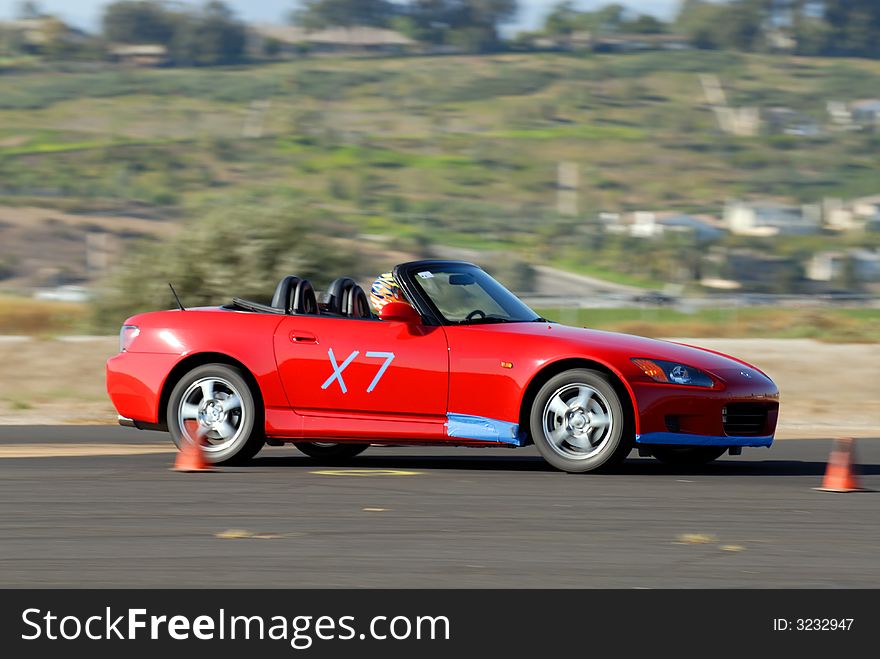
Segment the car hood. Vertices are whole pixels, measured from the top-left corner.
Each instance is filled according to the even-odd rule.
[[[632,358],[643,358],[673,361],[714,373],[722,377],[732,371],[740,371],[744,367],[758,372],[767,377],[760,369],[740,359],[714,351],[686,344],[614,332],[572,327],[555,323],[535,323],[502,324],[503,330],[555,343],[557,350],[565,349],[573,352],[612,357],[615,362],[628,361]]]

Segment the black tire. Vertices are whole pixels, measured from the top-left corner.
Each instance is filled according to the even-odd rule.
[[[208,430],[202,441],[206,460],[214,464],[241,464],[253,458],[266,442],[263,427],[263,410],[256,404],[254,394],[240,369],[230,365],[214,363],[196,367],[181,378],[172,390],[166,410],[168,429],[175,444],[179,449],[184,441],[192,441],[189,434],[181,426],[180,415],[185,414],[182,407],[185,395],[190,405],[195,405],[201,410],[206,398],[194,387],[201,381],[212,381],[219,390],[214,395],[220,405],[234,394],[240,398],[240,405],[220,414],[224,420],[228,418],[235,432],[228,440],[212,437],[215,431]],[[195,428],[202,429],[195,420]],[[198,404],[191,401],[200,398]],[[189,421],[184,418],[184,426]]]
[[[561,373],[551,378],[539,390],[533,402],[529,419],[531,437],[538,450],[548,463],[565,472],[574,473],[589,472],[619,464],[631,451],[634,438],[629,412],[610,380],[604,373],[587,369],[573,369]],[[565,417],[558,415],[549,408],[551,399],[574,392],[576,402],[578,394],[585,388],[592,391],[590,400],[595,400],[598,405],[596,414],[601,419],[603,412],[608,422],[600,435],[592,435],[600,429],[592,429],[594,412],[580,415],[587,420],[589,444],[584,450],[564,440],[560,443],[555,443],[545,428],[548,424],[557,424],[557,428],[569,424]],[[570,433],[572,441],[584,442],[583,438]],[[579,421],[575,419],[571,422],[576,425]],[[575,432],[582,431],[582,427]]]
[[[676,466],[692,467],[705,465],[719,458],[728,450],[726,447],[704,446],[688,447],[666,446],[657,446],[652,449],[653,456],[665,464]]]
[[[365,451],[369,446],[369,444],[363,443],[341,443],[309,442],[295,442],[294,445],[302,452],[310,457],[321,461],[333,463],[344,462],[353,458]]]

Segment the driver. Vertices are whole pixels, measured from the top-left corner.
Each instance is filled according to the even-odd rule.
[[[371,288],[370,295],[370,301],[377,313],[381,312],[382,308],[390,302],[401,302],[409,304],[396,280],[391,272],[387,272],[382,274],[376,279]]]

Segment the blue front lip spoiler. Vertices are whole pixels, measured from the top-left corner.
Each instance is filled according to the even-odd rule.
[[[768,447],[772,445],[774,435],[745,437],[739,436],[709,436],[680,433],[658,432],[636,435],[636,443],[641,444],[689,446],[715,446]]]

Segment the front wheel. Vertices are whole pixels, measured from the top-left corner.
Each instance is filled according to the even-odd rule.
[[[573,369],[554,376],[539,390],[533,403],[530,418],[530,431],[534,443],[544,458],[552,465],[563,471],[574,473],[587,472],[617,464],[625,458],[632,446],[632,435],[620,397],[606,375],[600,372],[586,369]]]
[[[653,456],[665,464],[676,466],[692,467],[705,465],[715,460],[720,457],[727,451],[727,447],[700,446],[694,447],[658,446],[652,449]]]
[[[343,462],[357,456],[368,448],[370,444],[351,443],[307,442],[294,442],[295,447],[310,457],[318,460],[330,462]]]
[[[180,448],[186,442],[201,443],[207,461],[215,464],[244,462],[256,455],[263,445],[262,418],[256,406],[253,394],[240,369],[223,364],[207,364],[193,369],[181,378],[172,391],[167,408],[168,427],[174,443]]]

